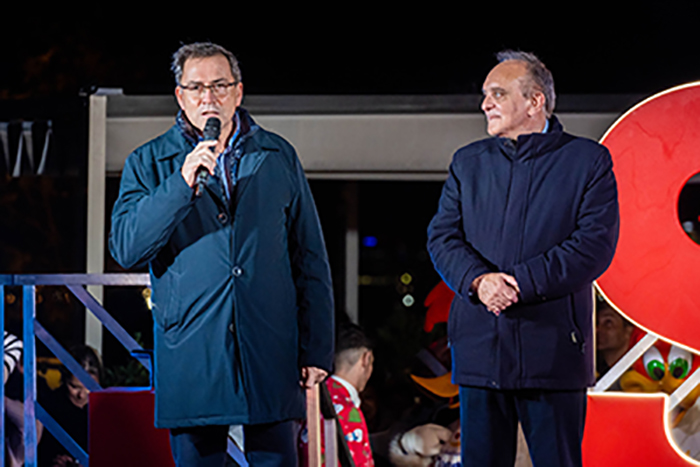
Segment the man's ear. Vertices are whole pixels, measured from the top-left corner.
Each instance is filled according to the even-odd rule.
[[[536,90],[532,92],[532,93],[529,99],[531,106],[530,112],[530,116],[536,115],[539,111],[544,112],[546,101],[545,95],[542,91]]]
[[[367,368],[372,362],[372,351],[367,349],[365,349],[361,357],[361,363],[363,368]]]
[[[243,97],[243,84],[244,83],[240,82],[235,85],[235,96],[236,102],[235,107],[238,108],[241,104]]]
[[[175,95],[180,109],[184,108],[183,103],[183,90],[179,87],[181,86],[176,86],[175,89]]]

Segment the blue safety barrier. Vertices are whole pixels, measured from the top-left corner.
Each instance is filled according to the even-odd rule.
[[[89,456],[39,404],[36,399],[36,348],[35,337],[39,338],[83,385],[90,391],[98,391],[103,389],[36,319],[36,285],[66,286],[101,322],[130,353],[148,370],[152,380],[152,363],[149,351],[142,348],[84,287],[89,285],[102,286],[150,286],[150,276],[144,273],[117,273],[113,274],[53,274],[31,275],[0,275],[0,331],[4,336],[4,302],[5,286],[23,286],[24,392],[24,427],[25,467],[36,467],[37,463],[36,455],[37,441],[36,420],[38,419],[67,450],[85,467],[89,467]],[[229,455],[242,467],[247,467],[247,463],[241,451],[232,441],[228,445]],[[0,436],[2,440],[4,453],[5,429],[4,425],[5,413],[4,404],[0,404]],[[4,385],[0,385],[0,401],[4,400]],[[4,467],[4,455],[0,455],[0,467]]]

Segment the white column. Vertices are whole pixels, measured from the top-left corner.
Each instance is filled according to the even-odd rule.
[[[353,323],[358,324],[359,320],[359,245],[358,222],[358,186],[356,181],[351,181],[346,183],[344,191],[344,198],[347,214],[346,221],[345,244],[345,309],[350,319]]]
[[[105,197],[106,173],[106,130],[107,96],[101,95],[91,95],[89,105],[88,185],[87,196],[87,236],[86,273],[104,273]],[[102,353],[102,323],[86,309],[85,322],[85,342]],[[89,286],[88,291],[93,294],[98,301],[102,304],[102,286]]]

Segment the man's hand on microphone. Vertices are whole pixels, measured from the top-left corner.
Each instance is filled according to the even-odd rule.
[[[504,273],[487,273],[476,278],[472,284],[472,288],[477,294],[480,301],[486,306],[488,310],[497,316],[508,307],[518,302],[518,296],[520,292],[519,285],[514,277]]]
[[[200,166],[204,166],[208,170],[210,174],[213,174],[216,166],[217,156],[215,149],[218,143],[218,140],[206,140],[200,142],[186,157],[185,161],[181,169],[181,173],[185,181],[190,187],[194,187],[196,180],[196,176],[197,170]]]

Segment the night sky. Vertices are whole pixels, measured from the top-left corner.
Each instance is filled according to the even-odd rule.
[[[172,93],[173,82],[168,70],[170,54],[183,42],[209,39],[230,48],[240,59],[247,94],[450,94],[479,93],[484,76],[494,63],[493,54],[504,47],[536,52],[553,71],[558,93],[619,93],[648,95],[678,84],[700,79],[697,2],[626,1],[623,8],[614,3],[562,2],[558,4],[537,2],[537,7],[513,9],[506,4],[473,5],[469,3],[459,8],[421,4],[411,7],[406,4],[393,8],[342,3],[330,7],[281,9],[265,3],[253,8],[237,6],[221,10],[214,6],[190,5],[174,7],[160,18],[135,10],[114,12],[96,5],[87,12],[51,6],[35,11],[2,14],[6,26],[0,27],[0,98],[39,97],[74,94],[90,86],[125,88],[126,93]]]

